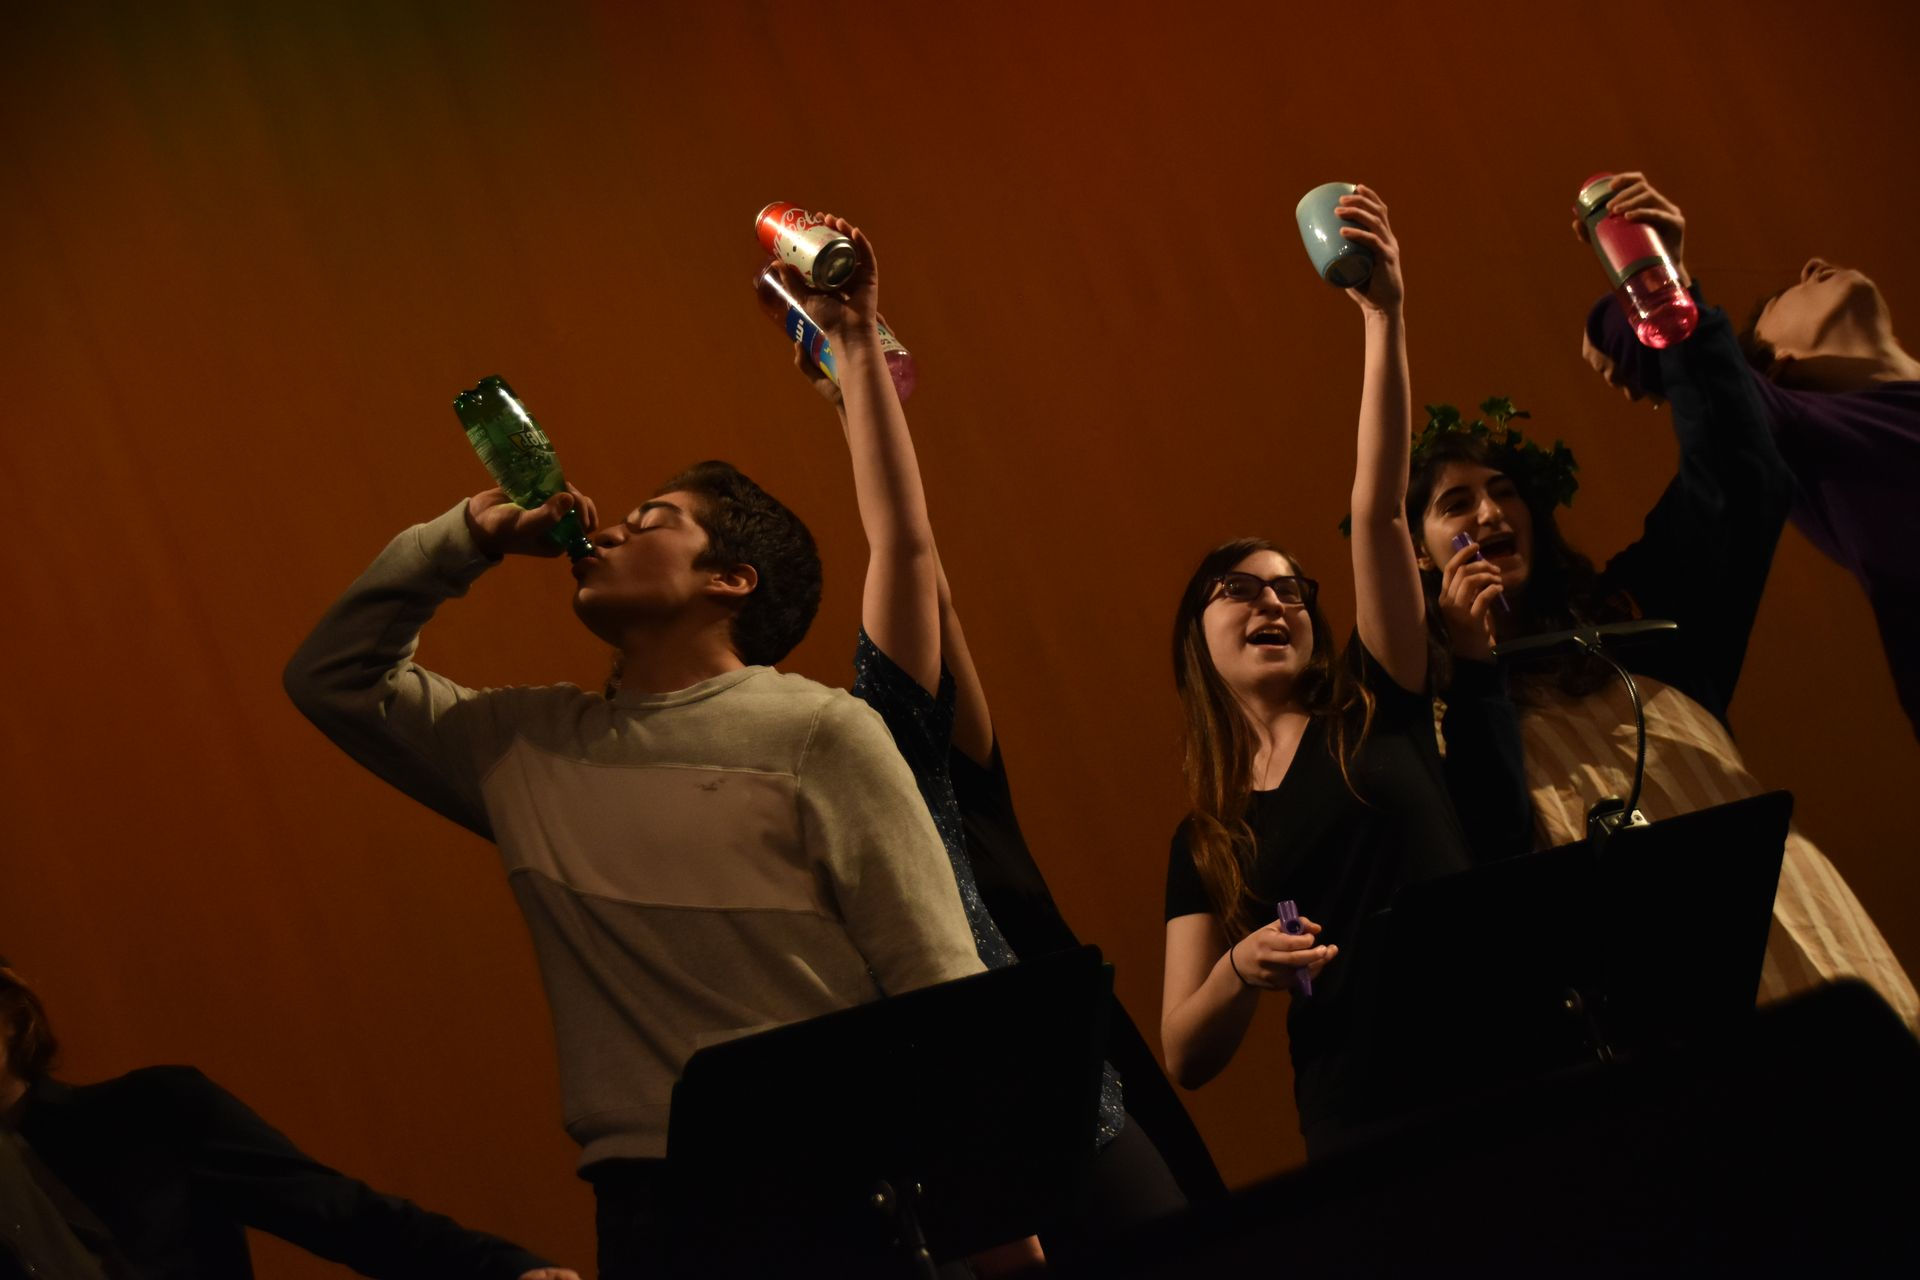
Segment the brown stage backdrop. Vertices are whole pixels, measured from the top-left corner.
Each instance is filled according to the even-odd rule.
[[[310,623],[392,534],[485,485],[448,407],[453,392],[498,371],[527,397],[583,488],[617,507],[697,457],[732,458],[810,520],[829,566],[825,607],[791,668],[846,683],[864,556],[840,434],[750,297],[750,216],[771,198],[839,209],[871,231],[885,268],[885,307],[923,369],[911,412],[941,545],[986,678],[1030,840],[1071,922],[1117,962],[1120,994],[1151,1035],[1158,1027],[1165,841],[1182,809],[1165,628],[1197,555],[1229,534],[1270,533],[1298,549],[1351,618],[1343,540],[1362,332],[1353,305],[1312,278],[1290,220],[1299,193],[1334,178],[1381,189],[1406,249],[1416,401],[1511,395],[1580,454],[1583,486],[1568,529],[1596,557],[1628,541],[1674,465],[1664,413],[1623,403],[1580,362],[1578,327],[1603,278],[1567,227],[1575,186],[1594,169],[1643,167],[1689,214],[1688,259],[1711,296],[1739,314],[1816,252],[1867,268],[1899,309],[1920,307],[1910,181],[1912,6],[1832,1],[1711,5],[1553,3],[1320,5],[183,3],[11,5],[0,67],[0,354],[15,497],[4,556],[5,790],[0,946],[43,985],[81,1080],[161,1061],[198,1063],[327,1162],[588,1268],[591,1201],[561,1130],[549,1028],[525,935],[490,848],[368,777],[313,731],[281,696],[279,669]],[[1920,964],[1910,800],[1920,766],[1859,586],[1788,533],[1733,713],[1755,771],[1798,795],[1800,822],[1842,869],[1911,968]],[[604,654],[570,616],[562,565],[513,562],[432,626],[422,658],[467,683],[600,681]],[[1242,1184],[1300,1160],[1278,1001],[1223,1078],[1188,1099],[1230,1182]],[[328,1265],[264,1244],[263,1276],[336,1275]],[[1501,963],[1491,936],[1470,963]]]

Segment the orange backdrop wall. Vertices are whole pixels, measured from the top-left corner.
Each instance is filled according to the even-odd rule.
[[[526,939],[490,848],[364,775],[303,722],[279,692],[279,667],[324,607],[391,535],[485,484],[448,408],[453,392],[497,371],[525,395],[583,488],[621,505],[696,457],[732,458],[810,520],[829,566],[825,607],[791,668],[846,683],[864,558],[841,437],[749,296],[752,213],[774,198],[843,210],[871,232],[883,261],[885,310],[921,362],[911,414],[942,550],[983,669],[1030,839],[1071,922],[1117,961],[1120,993],[1150,1034],[1158,1022],[1165,839],[1182,810],[1165,631],[1183,577],[1207,545],[1245,531],[1284,538],[1326,582],[1335,618],[1352,617],[1342,539],[1362,341],[1353,306],[1312,278],[1291,225],[1293,200],[1323,180],[1365,180],[1385,193],[1406,252],[1416,400],[1512,396],[1579,453],[1583,487],[1566,527],[1596,557],[1628,541],[1674,465],[1665,416],[1611,394],[1578,359],[1578,325],[1604,280],[1567,228],[1575,186],[1594,169],[1641,167],[1686,208],[1693,271],[1737,315],[1815,252],[1865,267],[1902,314],[1920,306],[1910,183],[1912,7],[1793,3],[1595,5],[194,4],[14,6],[0,50],[0,392],[6,399],[5,673],[0,947],[43,986],[81,1080],[164,1060],[198,1063],[324,1159],[470,1221],[590,1266],[590,1200],[561,1129],[549,1030]],[[1790,532],[1778,558],[1733,718],[1755,772],[1798,793],[1800,824],[1838,864],[1910,967],[1920,966],[1920,880],[1906,808],[1920,765],[1859,587]],[[605,656],[568,615],[568,577],[556,563],[511,563],[432,626],[422,660],[469,683],[600,681]],[[1230,1181],[1240,1185],[1300,1159],[1277,1006],[1224,1077],[1189,1100]],[[326,1265],[265,1245],[263,1276],[334,1275]]]

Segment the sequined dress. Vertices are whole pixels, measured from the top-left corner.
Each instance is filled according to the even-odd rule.
[[[931,695],[872,642],[863,628],[858,637],[854,662],[856,677],[851,692],[872,707],[881,717],[910,768],[952,864],[964,911],[981,961],[993,970],[1017,963],[1017,957],[991,917],[982,898],[967,851],[963,821],[948,762],[955,715],[956,696],[954,678],[942,663],[938,693]],[[1103,1147],[1119,1135],[1126,1123],[1120,1078],[1111,1065],[1103,1063],[1096,1145]]]

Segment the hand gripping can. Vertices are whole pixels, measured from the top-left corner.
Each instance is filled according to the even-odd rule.
[[[821,217],[791,204],[776,202],[764,207],[756,218],[756,232],[761,245],[778,260],[798,269],[813,288],[825,290],[837,289],[850,278],[857,264],[857,253],[852,241],[825,224]]]

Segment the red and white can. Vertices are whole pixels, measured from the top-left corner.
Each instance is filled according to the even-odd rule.
[[[756,218],[756,230],[760,245],[780,261],[798,269],[814,288],[826,290],[839,288],[850,278],[857,264],[857,252],[852,241],[826,224],[821,216],[787,203],[775,202],[765,207]]]

